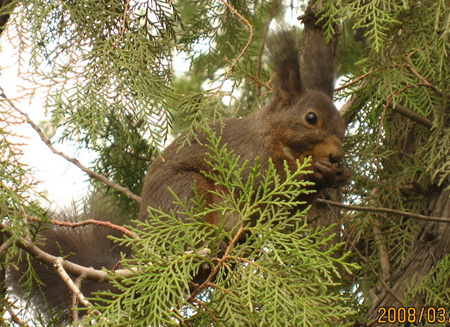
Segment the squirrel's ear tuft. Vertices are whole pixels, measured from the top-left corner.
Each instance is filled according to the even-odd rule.
[[[276,98],[286,104],[293,103],[296,99],[300,97],[303,91],[302,83],[300,75],[300,69],[299,46],[298,37],[295,31],[280,30],[268,39],[267,46],[269,51],[268,55],[273,67],[275,74],[275,86],[274,90]]]
[[[268,55],[273,67],[275,74],[275,85],[274,89],[276,102],[281,101],[281,106],[285,106],[291,104],[304,93],[307,89],[320,91],[332,99],[333,97],[335,77],[335,62],[337,42],[337,34],[332,36],[330,42],[328,42],[321,25],[317,23],[319,14],[315,13],[309,6],[302,18],[304,26],[301,37],[301,41],[295,30],[287,30],[281,29],[270,37],[267,41],[269,53]]]
[[[318,22],[317,14],[313,11],[309,5],[302,20],[304,26],[300,45],[302,49],[300,56],[300,63],[302,67],[301,76],[302,84],[304,88],[317,90],[322,92],[327,95],[330,99],[333,99],[335,76],[335,64],[337,44],[337,34],[334,34],[329,42],[323,30],[323,26]]]

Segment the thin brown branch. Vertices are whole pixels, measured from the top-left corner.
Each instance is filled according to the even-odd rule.
[[[395,93],[394,96],[390,97],[384,107],[381,117],[380,121],[380,125],[378,131],[376,143],[375,153],[378,154],[379,147],[379,143],[381,138],[382,131],[384,126],[384,122],[387,111],[387,110],[391,105],[393,101],[394,97],[404,92],[410,88],[421,86],[430,87],[430,85],[428,84],[411,84],[404,87]]]
[[[213,321],[218,321],[217,317],[215,316],[213,312],[209,307],[209,306],[204,303],[204,302],[199,300],[195,298],[193,298],[192,301],[202,307],[208,312],[211,317]]]
[[[84,307],[90,307],[93,305],[85,298],[80,289],[73,281],[67,273],[65,269],[64,268],[64,259],[61,257],[57,257],[54,263],[54,267],[56,271],[61,278],[69,288],[73,294]]]
[[[21,321],[19,317],[23,317],[24,308],[23,310],[23,308],[19,310],[19,308],[8,301],[6,301],[4,305],[5,306],[7,307],[6,311],[8,312],[11,318],[9,319],[11,320],[16,324],[21,327],[29,327],[29,325]],[[15,310],[18,310],[18,312],[13,311]]]
[[[403,106],[397,103],[394,107],[394,112],[396,112],[404,116],[417,123],[422,125],[427,128],[430,129],[432,128],[432,122],[428,119]]]
[[[191,294],[186,300],[186,302],[190,302],[204,289],[211,283],[214,277],[218,272],[220,268],[224,265],[227,260],[229,260],[229,255],[231,251],[242,235],[245,231],[245,226],[241,225],[231,241],[228,245],[223,256],[219,259],[217,264],[215,266],[211,271],[208,277],[202,284],[195,288]]]
[[[360,101],[356,94],[353,94],[353,95],[347,102],[343,104],[339,111],[340,114],[343,118],[346,125],[350,124],[350,123],[354,118],[357,114],[357,110],[350,111],[351,109],[357,105]]]
[[[385,243],[383,242],[383,238],[381,230],[378,225],[374,225],[373,224],[372,229],[374,235],[374,239],[376,244],[377,245],[380,258],[380,265],[382,273],[382,280],[387,283],[391,276],[391,272],[389,256],[387,247]]]
[[[391,272],[389,252],[387,248],[386,244],[383,240],[382,232],[380,228],[377,224],[373,224],[372,228],[374,239],[378,249],[380,261],[380,266],[382,274],[383,281],[390,286],[389,281],[391,277]],[[371,196],[375,196],[378,192],[378,188],[375,188],[370,192]]]
[[[127,13],[129,8],[130,2],[130,0],[127,0],[125,4],[124,9],[122,21],[122,27],[120,33],[120,39],[123,39],[126,28],[126,21]]]
[[[374,72],[371,69],[370,71],[362,75],[350,82],[342,86],[335,88],[334,91],[337,92],[347,88],[355,84],[356,84],[367,77],[368,76]]]
[[[100,282],[106,282],[111,279],[106,271],[86,267],[71,262],[56,256],[54,256],[42,250],[26,237],[19,237],[4,223],[0,221],[0,232],[4,234],[8,239],[7,241],[14,240],[15,244],[25,251],[32,255],[37,260],[45,264],[53,266],[57,262],[68,273],[78,276],[82,276],[83,279],[88,279]],[[126,277],[139,271],[136,267],[129,269],[118,269],[113,272],[116,274]],[[205,257],[209,257],[210,251],[207,247],[195,252],[199,255]],[[193,252],[187,251],[186,254],[190,254]]]
[[[13,239],[18,246],[30,254],[36,259],[48,265],[53,266],[56,261],[57,261],[58,257],[49,254],[42,250],[38,247],[30,240],[25,238],[21,238],[17,237],[13,231],[6,225],[0,221],[0,229],[8,238]],[[71,274],[78,275],[76,276],[83,275],[88,279],[100,282],[107,282],[110,278],[107,272],[100,270],[96,270],[92,268],[88,268],[71,262],[64,259],[61,264],[64,269]],[[132,273],[132,271],[127,270],[120,270],[119,274],[126,275]]]
[[[89,176],[98,180],[117,191],[125,195],[132,200],[141,203],[141,197],[133,193],[129,190],[112,181],[104,176],[97,173],[81,164],[77,159],[69,157],[64,153],[55,149],[52,144],[50,140],[46,137],[42,131],[30,118],[28,114],[18,108],[6,95],[3,89],[0,86],[0,95],[13,109],[24,117],[26,122],[36,131],[41,139],[53,153],[57,155],[62,157],[68,161],[72,163],[83,171]]]
[[[78,308],[78,298],[76,294],[72,292],[71,299],[72,323],[76,324],[79,320],[79,310],[77,310]],[[75,284],[78,289],[81,290],[83,279],[81,276],[75,278]]]
[[[8,241],[5,241],[1,244],[0,249],[0,254],[1,254],[9,249],[13,244],[14,243],[10,240],[6,240]]]
[[[424,77],[417,72],[412,66],[413,65],[405,64],[405,67],[414,75],[426,86],[431,88],[437,93],[440,95],[443,95],[443,91],[436,86],[432,84]]]
[[[220,90],[236,65],[237,63],[240,59],[245,53],[249,47],[254,37],[254,34],[253,27],[248,20],[244,17],[230,4],[225,0],[221,0],[226,6],[248,26],[250,35],[249,36],[247,43],[226,72],[221,85],[218,89]]]
[[[324,199],[318,199],[317,202],[341,208],[343,209],[361,211],[374,212],[391,214],[427,221],[431,221],[445,223],[450,223],[450,218],[438,217],[429,216],[411,213],[403,211],[388,208],[384,208],[367,206],[351,205]]]
[[[49,221],[54,224],[57,225],[61,226],[65,226],[73,228],[84,226],[92,224],[99,226],[103,226],[120,231],[125,234],[137,239],[139,239],[139,236],[123,226],[117,225],[107,221],[102,221],[91,219],[79,222],[73,222],[61,221],[50,219]],[[43,220],[41,218],[33,217],[27,217],[26,216],[27,220],[36,221],[42,222]]]

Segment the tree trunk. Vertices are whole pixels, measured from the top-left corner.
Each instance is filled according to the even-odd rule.
[[[391,288],[392,292],[399,298],[403,300],[403,303],[399,303],[397,299],[389,292],[385,289],[381,292],[368,313],[367,318],[372,321],[376,321],[381,316],[378,312],[379,308],[400,307],[414,307],[419,310],[423,307],[434,305],[431,303],[422,303],[421,299],[414,299],[414,302],[405,303],[404,294],[407,290],[409,285],[413,285],[417,283],[435,267],[438,262],[450,253],[450,224],[446,223],[429,222],[425,222],[420,229],[413,241],[411,249],[407,260],[403,267],[390,279]],[[450,193],[448,190],[436,195],[429,205],[429,211],[431,216],[440,217],[450,217]],[[383,326],[395,326],[398,324],[383,324]]]

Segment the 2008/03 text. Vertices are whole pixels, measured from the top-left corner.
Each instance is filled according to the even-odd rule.
[[[377,323],[381,324],[390,323],[427,323],[431,324],[438,323],[450,323],[449,310],[441,307],[424,307],[420,308],[410,307],[386,307],[380,307],[377,312],[380,315],[377,320]]]

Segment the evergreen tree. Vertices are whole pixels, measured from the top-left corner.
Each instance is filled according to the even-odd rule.
[[[450,324],[448,274],[450,263],[450,118],[449,95],[450,3],[446,0],[421,1],[405,0],[315,1],[326,36],[339,35],[338,74],[341,79],[336,99],[345,102],[341,111],[348,124],[345,163],[352,171],[352,183],[341,192],[328,192],[306,213],[289,214],[289,208],[295,205],[295,192],[306,192],[305,184],[292,179],[278,180],[273,170],[259,171],[257,161],[247,163],[255,176],[265,176],[255,206],[263,206],[270,219],[260,221],[244,244],[233,244],[222,261],[201,252],[185,252],[183,244],[197,245],[207,232],[218,240],[233,237],[218,227],[211,231],[197,219],[205,212],[201,199],[196,199],[196,209],[185,213],[190,219],[184,224],[154,209],[151,214],[154,221],[164,218],[166,222],[158,227],[144,223],[130,228],[131,233],[124,241],[136,251],[135,259],[122,261],[126,271],[139,267],[138,274],[110,273],[111,282],[122,291],[118,294],[99,294],[84,319],[98,326],[205,326],[311,326],[350,325],[361,326],[446,325]],[[0,0],[0,43],[11,41],[17,48],[17,62],[25,51],[31,51],[30,72],[39,87],[48,91],[45,106],[53,125],[64,131],[61,141],[75,140],[100,154],[90,169],[68,157],[93,179],[93,193],[100,194],[132,216],[137,212],[135,202],[144,174],[155,153],[173,133],[191,135],[209,122],[232,116],[245,116],[262,106],[270,96],[272,76],[263,51],[271,27],[301,24],[295,19],[307,7],[307,1],[258,0],[146,1],[36,1]],[[32,123],[0,88],[0,211],[3,242],[0,248],[2,269],[15,266],[17,255],[29,242],[39,244],[37,233],[49,214],[40,207],[30,170],[21,163],[21,149],[11,127],[15,124]],[[219,174],[212,176],[234,195],[224,203],[248,203],[252,185],[242,183],[233,152],[218,147],[217,138],[210,134],[211,164]],[[187,296],[192,277],[205,261],[217,269],[216,279],[195,296]],[[29,319],[44,326],[38,312],[31,312],[31,317],[16,317],[18,304],[2,289],[3,324],[24,325],[20,320]],[[213,208],[218,211],[237,211],[244,222],[253,208],[236,205]],[[187,57],[188,72],[174,71],[174,58]],[[154,234],[167,235],[167,243],[155,243]],[[23,279],[30,287],[35,274],[30,270]],[[298,170],[287,173],[289,177],[309,169],[299,164]],[[94,321],[99,310],[103,315]]]

